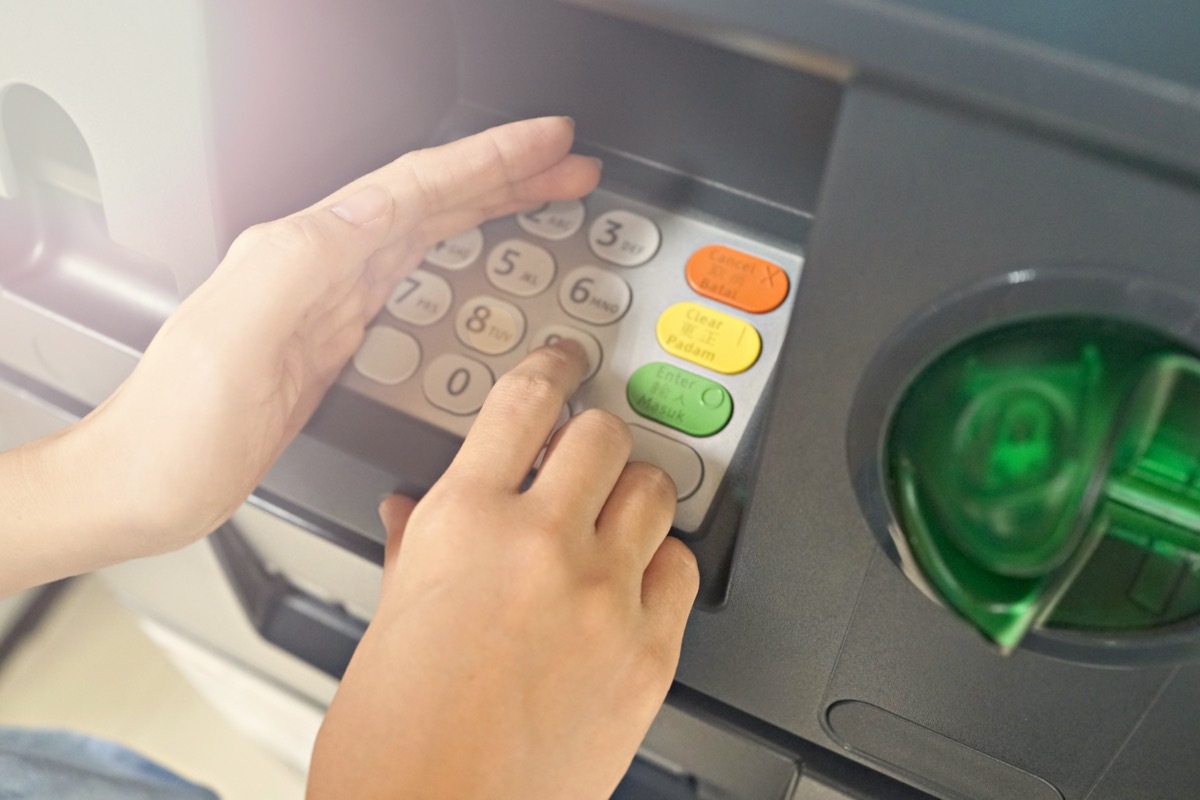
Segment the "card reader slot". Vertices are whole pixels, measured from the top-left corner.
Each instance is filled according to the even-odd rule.
[[[142,351],[178,302],[177,286],[168,267],[115,244],[108,234],[100,185],[88,146],[72,120],[50,96],[29,86],[15,86],[5,93],[0,110],[0,145],[6,145],[14,166],[13,176],[17,190],[13,199],[0,200],[0,290],[135,350]]]

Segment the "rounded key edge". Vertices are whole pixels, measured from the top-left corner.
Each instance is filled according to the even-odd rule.
[[[641,266],[653,259],[661,247],[662,243],[662,235],[661,230],[656,222],[643,214],[620,208],[616,208],[601,213],[588,227],[587,242],[592,253],[606,262],[625,268],[631,268]],[[597,226],[608,217],[615,214],[620,214],[648,224],[653,234],[653,245],[644,256],[640,255],[633,259],[622,259],[614,258],[597,247],[610,247],[617,242],[605,245],[599,245],[592,239]]]
[[[590,264],[582,264],[565,274],[558,290],[558,300],[560,308],[571,318],[590,325],[603,326],[611,325],[621,320],[628,312],[633,302],[633,289],[624,278],[608,269]],[[588,275],[597,272],[603,274],[604,278],[619,281],[624,290],[624,300],[618,313],[610,318],[598,320],[577,313],[578,304],[570,300],[570,294],[578,283]],[[570,279],[580,273],[586,273],[573,281]],[[597,278],[590,278],[595,282]],[[563,301],[566,293],[566,302]]]
[[[764,314],[779,308],[786,300],[791,290],[791,279],[785,270],[776,263],[728,245],[710,244],[697,249],[688,259],[685,268],[685,278],[690,288],[703,297],[747,313]],[[723,295],[702,285],[703,272],[708,269],[717,251],[726,251],[750,260],[758,266],[765,267],[770,275],[782,278],[782,291],[775,287],[765,292],[755,289],[744,292],[734,292],[733,296]],[[740,298],[745,293],[758,302],[748,302]]]
[[[431,360],[422,376],[422,394],[431,405],[447,413],[462,417],[471,416],[479,411],[495,383],[496,378],[494,373],[488,365],[477,359],[457,353],[445,353]],[[489,383],[488,387],[482,394],[477,405],[469,410],[459,410],[447,407],[435,399],[429,389],[428,381],[430,375],[438,364],[451,359],[469,362],[486,373]]]
[[[586,220],[586,206],[580,198],[570,200],[548,201],[547,206],[555,204],[570,205],[573,214],[578,213],[578,220],[571,229],[563,231],[556,231],[552,236],[545,233],[543,228],[538,228],[536,223],[530,223],[527,218],[528,214],[539,210],[533,209],[522,212],[515,215],[518,226],[527,234],[541,238],[548,241],[564,241],[577,234],[583,227]]]
[[[476,295],[463,302],[463,303],[455,314],[454,325],[455,335],[461,343],[475,352],[488,356],[498,356],[510,352],[523,341],[528,331],[528,323],[523,312],[518,306],[491,295]],[[480,301],[485,301],[489,304],[503,306],[505,311],[516,320],[518,324],[515,338],[512,344],[503,350],[495,352],[490,352],[479,348],[465,337],[460,329],[459,320],[459,316],[466,307],[480,304]],[[508,312],[509,308],[515,314]]]
[[[654,333],[656,341],[664,352],[690,364],[723,375],[738,375],[750,370],[763,356],[763,337],[755,325],[732,314],[691,301],[679,301],[661,311],[655,324]],[[682,315],[686,320],[687,312],[692,308],[736,323],[742,330],[750,332],[754,338],[750,347],[743,347],[740,338],[733,347],[719,352],[714,349],[713,363],[706,363],[695,358],[682,347],[673,349],[667,344],[677,317]],[[731,352],[743,356],[729,365],[721,362],[731,360],[721,354]]]
[[[703,459],[695,449],[686,444],[675,439],[635,423],[629,423],[628,426],[634,439],[634,449],[630,460],[643,460],[654,464],[669,474],[676,485],[678,503],[686,500],[696,493],[703,482],[705,471],[705,467]],[[660,464],[645,458],[639,458],[638,448],[640,444],[645,444],[651,448],[664,445],[651,444],[660,439],[668,444],[664,446],[677,448],[679,452],[685,451],[695,459],[696,465],[696,475],[690,486],[682,486],[677,473]],[[639,435],[646,438],[639,442]]]
[[[596,355],[593,363],[583,381],[588,381],[597,374],[604,359],[603,348],[598,339],[588,332],[563,323],[556,323],[540,327],[535,335],[530,337],[528,353],[544,345],[545,334],[559,328],[567,330],[577,335],[578,340],[591,360],[591,352],[594,348]]]
[[[351,362],[358,373],[367,379],[384,386],[393,386],[398,385],[410,379],[420,367],[423,355],[419,341],[413,336],[405,332],[387,325],[374,325],[366,331],[363,342],[351,358]],[[377,346],[372,344],[373,339],[376,343],[382,335],[393,339],[392,343],[383,345],[394,350],[396,340],[410,345],[415,354],[407,371],[400,377],[389,376],[380,377],[378,372],[372,374],[369,365],[365,368],[360,356],[366,347]]]
[[[441,269],[452,271],[459,271],[465,269],[475,263],[483,253],[485,242],[482,230],[477,226],[443,240],[443,242],[453,239],[470,237],[473,254],[469,259],[464,260],[460,263],[452,263],[448,264],[429,257],[437,248],[437,243],[426,252],[423,257],[424,262]]]

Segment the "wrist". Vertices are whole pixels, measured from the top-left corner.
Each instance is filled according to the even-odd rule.
[[[104,546],[105,564],[176,550],[199,539],[221,520],[209,522],[214,512],[198,503],[189,508],[187,501],[197,493],[182,484],[181,467],[170,457],[163,456],[173,448],[148,414],[122,396],[125,386],[67,432],[46,456],[60,478],[59,485],[78,485],[86,503],[72,511],[77,520],[82,510],[90,519],[87,532]]]
[[[177,519],[159,504],[146,501],[136,476],[136,448],[148,446],[133,436],[122,437],[109,422],[103,406],[84,419],[57,432],[0,455],[0,518],[6,521],[0,529],[0,551],[7,555],[0,565],[0,596],[64,577],[79,574],[133,558],[164,552],[189,542]]]
[[[122,549],[121,531],[128,529],[133,511],[103,487],[104,464],[95,462],[96,456],[79,447],[79,423],[49,436],[28,443],[0,455],[0,518],[7,520],[0,532],[0,551],[7,553],[0,571],[0,596],[91,569],[114,561]]]

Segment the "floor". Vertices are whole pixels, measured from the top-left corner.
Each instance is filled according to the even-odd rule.
[[[304,776],[248,739],[213,708],[146,635],[132,613],[121,607],[98,578],[83,577],[73,584],[32,635],[13,654],[0,671],[0,724],[66,728],[117,741],[142,753],[195,782],[211,787],[224,800],[299,800],[304,795]]]

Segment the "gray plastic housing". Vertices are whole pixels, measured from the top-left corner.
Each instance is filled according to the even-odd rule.
[[[186,294],[208,275],[234,235],[248,225],[287,213],[337,187],[345,174],[359,174],[423,142],[450,98],[454,69],[449,50],[438,46],[449,23],[442,4],[412,0],[387,6],[358,0],[338,4],[338,24],[328,24],[328,5],[310,0],[230,5],[192,0],[164,4],[146,0],[120,0],[100,6],[66,0],[7,5],[0,31],[0,108],[12,87],[33,86],[60,106],[85,140],[95,164],[94,175],[80,174],[49,164],[51,179],[102,202],[111,240],[168,268],[180,292]],[[19,195],[17,168],[7,137],[0,131],[0,199]],[[395,81],[396,74],[425,76],[419,81]]]
[[[5,4],[0,32],[0,109],[13,86],[30,86],[46,94],[66,112],[88,145],[96,164],[95,175],[73,173],[61,164],[50,165],[56,180],[69,182],[75,189],[101,195],[106,207],[108,231],[114,241],[172,268],[183,291],[192,289],[210,272],[218,254],[213,206],[215,195],[211,174],[208,74],[203,21],[204,4],[198,0],[184,0],[170,5],[139,0],[119,0],[101,5],[58,0],[37,3]],[[17,170],[10,144],[0,129],[0,198],[14,198],[19,192]]]

